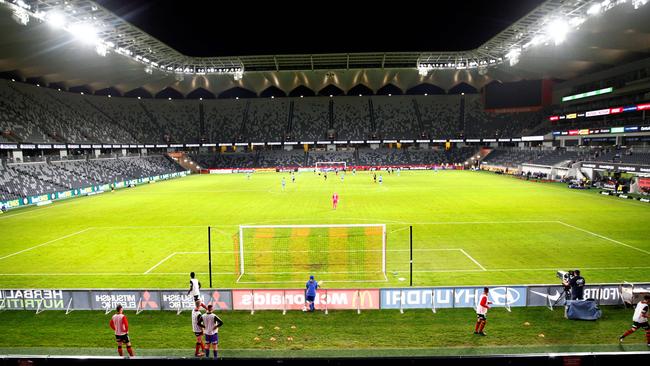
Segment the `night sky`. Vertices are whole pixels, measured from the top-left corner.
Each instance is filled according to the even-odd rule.
[[[410,51],[455,51],[475,48],[510,25],[540,4],[543,0],[426,1],[427,6],[416,6],[417,2],[384,1],[392,6],[379,6],[379,1],[364,3],[349,0],[344,2],[326,1],[278,2],[254,2],[206,0],[202,1],[98,0],[100,4],[146,32],[186,55],[199,57],[249,55]],[[455,8],[441,7],[445,3],[458,4]]]

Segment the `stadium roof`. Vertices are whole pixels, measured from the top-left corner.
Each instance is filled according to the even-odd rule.
[[[55,83],[65,88],[84,86],[92,91],[113,87],[122,93],[141,88],[153,95],[169,87],[185,95],[200,87],[216,94],[234,87],[241,87],[259,93],[273,85],[286,93],[302,85],[316,92],[331,84],[345,92],[361,83],[375,91],[390,83],[404,91],[423,83],[430,83],[448,89],[463,82],[479,88],[493,80],[506,81],[545,78],[567,79],[650,56],[650,6],[643,6],[647,0],[608,1],[574,0],[548,0],[476,49],[456,52],[395,52],[249,56],[227,57],[190,57],[184,55],[91,1],[69,0],[63,9],[60,0],[0,0],[0,40],[0,72],[15,74],[23,78],[37,78],[46,84]],[[51,16],[55,10],[65,15],[69,32],[53,27]],[[559,18],[565,21],[560,37],[566,33],[566,39],[556,45],[556,29],[551,27]],[[23,9],[31,14],[26,26],[19,24],[25,17]],[[93,45],[85,44],[76,38],[85,38]],[[89,24],[95,25],[95,29],[83,28]],[[95,43],[96,39],[101,39],[100,48]]]

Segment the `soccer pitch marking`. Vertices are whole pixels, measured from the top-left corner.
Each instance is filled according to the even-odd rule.
[[[90,227],[89,227],[87,228],[67,235],[36,245],[10,254],[2,257],[0,257],[0,260],[4,259],[35,249],[52,243],[61,240],[83,233],[92,229],[94,228]]]
[[[105,276],[109,275],[118,276],[172,276],[187,275],[187,272],[173,272],[151,273],[146,274],[135,272],[110,272],[102,273],[69,272],[65,273],[0,273],[0,276],[45,276],[49,277],[64,276]],[[502,269],[487,269],[484,271],[480,269],[462,270],[414,270],[413,273],[435,273],[452,272],[456,273],[487,272],[515,272],[556,271],[557,267],[547,268],[520,268],[510,269],[506,268]],[[619,270],[638,269],[643,270],[650,269],[650,266],[636,266],[632,267],[580,267],[584,270]],[[234,272],[212,272],[213,275],[234,275]],[[400,270],[398,271],[389,271],[392,273],[409,273],[409,270]],[[210,272],[194,272],[198,275],[206,275]],[[261,281],[249,282],[244,282],[240,281],[239,283],[266,283]],[[282,281],[282,283],[297,282],[304,283],[304,281]],[[326,282],[344,282],[336,280],[329,280]],[[379,280],[375,282],[387,282],[384,280]]]
[[[143,273],[144,274],[148,274],[153,270],[169,259],[178,254],[207,254],[207,252],[173,252]]]
[[[559,223],[566,226],[589,234],[612,242],[632,249],[648,254],[650,254],[650,251],[647,251],[633,246],[607,237],[575,226],[565,223],[561,221],[556,221]]]

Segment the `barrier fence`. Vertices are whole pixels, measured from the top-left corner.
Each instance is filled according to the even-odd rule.
[[[111,311],[120,303],[125,310],[146,311],[176,311],[191,310],[194,306],[193,297],[187,294],[187,290],[175,289],[162,290],[74,289],[0,289],[0,310],[27,310],[39,312],[46,310],[100,310]],[[391,309],[430,309],[434,312],[441,308],[475,308],[484,287],[470,286],[466,287],[451,287],[335,289],[319,289],[315,301],[316,310],[368,310]],[[241,310],[254,312],[258,310],[274,310],[289,311],[302,310],[305,303],[305,294],[303,289],[223,289],[223,290],[201,290],[202,299],[205,304],[211,304],[220,311]],[[510,286],[490,286],[489,299],[495,307],[504,307],[509,310],[516,307],[545,306],[552,309],[554,305],[565,305],[564,288],[560,285],[514,285]],[[595,299],[601,305],[617,305],[631,302],[631,291],[625,289],[650,287],[648,283],[638,284],[598,284],[585,286],[584,299]]]

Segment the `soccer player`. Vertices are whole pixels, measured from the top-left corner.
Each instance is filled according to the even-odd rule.
[[[291,173],[292,183],[296,183],[295,182],[296,177],[295,179],[295,173],[293,172]]]
[[[345,173],[343,172],[342,171],[340,178],[343,183],[345,177]]]
[[[379,184],[381,185],[383,181],[382,175],[380,173],[378,180]]]
[[[207,312],[198,318],[197,324],[204,329],[206,343],[205,350],[205,358],[209,357],[210,345],[212,345],[214,359],[217,359],[218,343],[218,328],[222,326],[223,322],[217,315],[212,312],[213,306],[210,304],[207,309]]]
[[[357,167],[353,168],[352,172],[353,176],[356,176],[356,168]]]
[[[281,186],[282,184],[282,191],[285,191],[286,182],[285,177],[282,177]]]
[[[123,313],[123,308],[121,304],[118,304],[116,308],[117,314],[114,314],[111,319],[109,325],[114,331],[117,344],[118,344],[117,349],[119,355],[123,357],[122,343],[126,344],[127,351],[130,356],[133,357],[134,353],[128,334],[128,322],[127,318]]]
[[[307,280],[305,294],[306,305],[309,305],[309,311],[314,313],[315,309],[314,304],[316,295],[316,291],[318,287],[318,282],[314,280],[314,276],[310,274],[310,278],[308,282]],[[306,311],[306,307],[302,310]]]
[[[203,330],[200,326],[200,318],[203,316],[200,310],[201,306],[201,302],[197,300],[195,303],[195,307],[192,311],[191,318],[192,316],[192,326],[194,334],[196,338],[196,342],[195,355],[196,357],[200,357],[204,356],[203,350],[205,349],[205,345],[203,341]]]
[[[623,342],[623,339],[627,336],[633,333],[640,328],[643,328],[645,331],[647,346],[650,347],[650,326],[648,322],[650,295],[645,295],[643,300],[638,303],[635,310],[633,317],[633,323],[632,327],[619,337],[619,342]]]
[[[377,181],[377,177],[376,173],[373,173],[373,180],[375,184]]]
[[[332,201],[333,209],[336,210],[337,208],[338,203],[339,199],[338,193],[335,192],[332,197]]]
[[[6,204],[4,203],[3,202],[0,206],[0,211],[1,213],[5,213],[7,210]]]
[[[194,301],[201,301],[200,297],[200,291],[201,285],[199,281],[195,277],[195,273],[191,271],[190,276],[190,287],[187,293],[188,295],[192,294],[193,296]],[[200,305],[204,308],[206,308],[205,304],[201,302]]]
[[[474,334],[485,336],[485,332],[483,330],[485,326],[486,322],[486,318],[487,312],[490,307],[489,305],[493,303],[488,300],[488,296],[489,288],[485,287],[481,296],[480,297],[479,303],[477,307],[477,322],[476,322]]]
[[[324,179],[326,182],[327,178],[327,171],[324,171]]]

